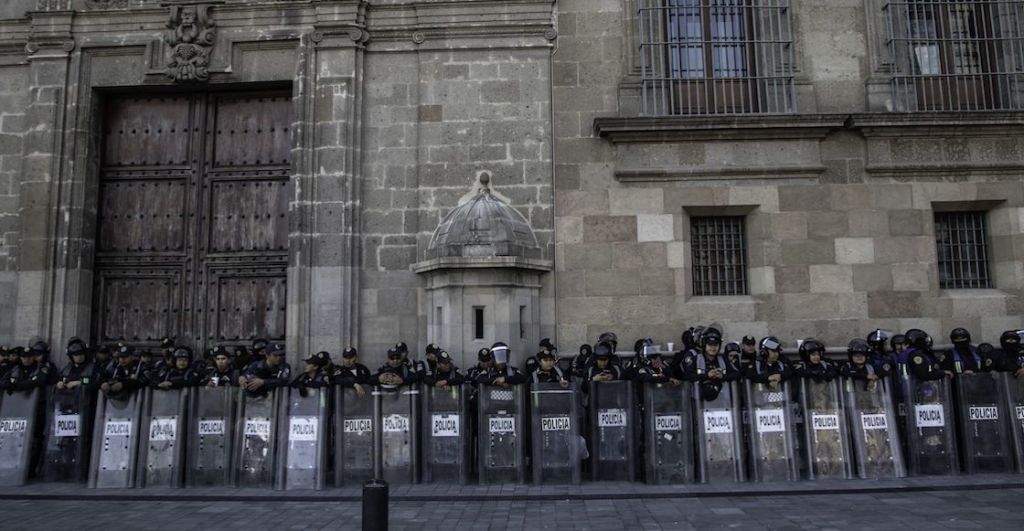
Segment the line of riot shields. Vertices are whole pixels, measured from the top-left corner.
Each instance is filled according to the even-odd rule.
[[[382,478],[391,483],[497,483],[576,484],[584,480],[645,481],[651,483],[707,483],[812,479],[893,478],[914,475],[1024,471],[1024,381],[1006,373],[978,372],[941,380],[917,381],[912,376],[875,381],[794,379],[774,387],[751,381],[728,382],[712,397],[690,382],[645,384],[631,381],[590,382],[586,391],[557,383],[514,386],[418,386],[360,392],[353,388],[281,388],[259,396],[234,387],[197,387],[174,390],[144,389],[118,396],[87,392],[84,387],[5,393],[0,399],[0,485],[23,485],[31,474],[45,481],[86,482],[94,488],[221,486],[309,489],[362,484],[374,475],[374,431],[380,430]]]

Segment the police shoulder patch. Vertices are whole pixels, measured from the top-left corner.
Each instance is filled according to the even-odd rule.
[[[890,365],[889,363],[885,363],[884,365],[883,363],[883,368],[885,371],[889,371],[891,366]]]
[[[993,363],[992,359],[986,359],[985,361],[985,365],[991,365]]]
[[[924,362],[923,357],[919,356],[915,356],[912,361],[916,364],[920,364]]]
[[[692,357],[687,357],[684,359],[684,363],[688,365],[693,363],[693,361],[694,361]]]

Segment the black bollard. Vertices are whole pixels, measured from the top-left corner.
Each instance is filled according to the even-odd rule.
[[[362,531],[386,531],[388,528],[388,508],[389,486],[387,482],[379,479],[372,479],[364,483],[362,497]]]

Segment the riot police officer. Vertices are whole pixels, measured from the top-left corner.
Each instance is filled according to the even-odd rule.
[[[593,349],[591,345],[587,344],[584,344],[579,347],[578,354],[573,359],[571,365],[571,371],[575,377],[584,377],[590,365],[593,361]]]
[[[94,364],[101,382],[106,381],[112,373],[117,364],[117,360],[113,355],[113,351],[111,347],[106,345],[100,345],[96,350]]]
[[[797,364],[794,370],[795,374],[802,378],[809,378],[819,383],[832,381],[839,373],[838,367],[824,357],[825,351],[826,350],[824,344],[813,338],[807,338],[801,344],[798,350],[801,362]]]
[[[944,378],[952,378],[953,373],[942,368],[932,349],[932,339],[927,333],[918,329],[910,329],[905,334],[911,346],[901,354],[899,360],[899,371],[905,379],[912,374],[918,381],[938,380]]]
[[[742,361],[741,359],[742,349],[739,343],[733,342],[729,342],[723,348],[725,356],[733,365],[740,366]]]
[[[486,374],[493,366],[493,358],[489,348],[485,347],[479,350],[477,354],[478,359],[478,363],[467,371],[467,375],[466,380],[475,386],[477,383],[481,375]]]
[[[118,348],[116,364],[107,375],[100,388],[103,393],[112,398],[118,398],[126,396],[137,389],[144,387],[147,383],[144,378],[138,365],[133,362],[130,347],[123,345]]]
[[[156,375],[166,367],[170,367],[174,365],[173,355],[175,350],[175,345],[173,340],[168,337],[163,337],[160,341],[158,349],[160,355],[159,358],[152,362],[152,369]]]
[[[493,366],[486,372],[478,376],[477,381],[480,384],[506,387],[522,384],[526,382],[526,377],[516,368],[509,364],[510,350],[506,344],[502,342],[496,342],[491,346],[490,353],[494,360]]]
[[[677,368],[665,363],[660,352],[651,350],[646,355],[647,363],[637,371],[637,380],[644,383],[669,383],[674,386],[680,385],[682,380]]]
[[[850,341],[847,349],[848,363],[841,367],[840,374],[855,381],[864,382],[865,389],[874,389],[879,381],[889,376],[890,366],[886,361],[881,364],[869,363],[869,356],[872,350],[869,344],[864,340],[857,338]]]
[[[88,358],[89,350],[84,341],[77,337],[69,340],[66,350],[69,361],[60,372],[56,388],[72,390],[83,385],[87,391],[92,392],[99,388],[100,382],[96,367]]]
[[[944,370],[949,371],[955,374],[970,373],[983,370],[985,367],[984,363],[980,355],[971,343],[971,335],[965,328],[959,327],[953,329],[950,334],[950,339],[953,345],[949,353],[942,361],[941,365]]]
[[[387,351],[387,362],[379,368],[377,372],[372,379],[373,384],[385,387],[394,388],[406,385],[414,385],[418,380],[415,371],[408,362],[406,363],[398,344]]]
[[[529,377],[532,383],[558,383],[564,388],[569,388],[571,375],[564,371],[556,365],[555,353],[545,348],[538,355],[538,367]]]
[[[1021,346],[1021,338],[1017,331],[1011,330],[1007,330],[1002,333],[1000,337],[1001,350],[999,367],[1002,372],[1011,372],[1015,378],[1024,378],[1024,350]]]
[[[874,356],[881,357],[885,357],[887,353],[886,348],[889,335],[888,333],[880,329],[876,329],[868,334],[866,340],[869,346],[873,351]]]
[[[289,386],[300,389],[329,387],[331,383],[330,375],[326,373],[324,369],[328,364],[330,360],[329,355],[326,351],[321,351],[314,354],[310,355],[303,360],[305,364],[304,371],[293,380]]]
[[[727,382],[739,380],[742,375],[739,368],[730,362],[727,357],[719,355],[722,340],[720,332],[713,327],[701,334],[700,341],[697,345],[699,352],[685,358],[683,362],[684,372],[684,378],[698,385],[703,399],[707,401],[712,401],[716,399]]]
[[[359,396],[365,396],[365,391],[364,386],[371,384],[371,374],[367,367],[358,362],[358,353],[356,349],[350,346],[343,350],[342,355],[342,364],[335,367],[332,379],[334,383],[343,387],[352,387]]]
[[[461,374],[459,370],[453,363],[450,354],[446,351],[441,350],[436,356],[437,365],[432,373],[425,376],[424,380],[424,384],[428,386],[445,388],[460,385],[465,381],[465,377]]]
[[[237,386],[239,373],[232,365],[231,357],[227,349],[223,346],[218,346],[212,351],[213,364],[207,367],[205,377],[201,384],[208,387],[233,386]]]
[[[163,367],[159,373],[151,383],[151,386],[157,389],[165,390],[180,389],[195,386],[199,384],[199,377],[191,368],[192,356],[191,348],[183,347],[177,347],[172,355],[173,365]]]
[[[26,391],[38,388],[44,388],[50,378],[48,367],[37,361],[37,353],[18,347],[15,349],[19,357],[19,364],[10,369],[6,378],[4,389],[10,394],[16,391]]]
[[[29,350],[33,355],[38,366],[40,375],[45,379],[45,385],[54,385],[57,381],[59,377],[59,371],[49,358],[50,350],[48,343],[40,338],[37,337],[30,340]]]
[[[757,359],[758,350],[757,345],[757,341],[755,337],[750,335],[745,335],[741,341],[741,350],[740,359],[736,366],[742,370],[754,364]]]
[[[891,354],[888,360],[893,363],[896,363],[899,355],[910,347],[905,334],[895,334],[890,338]]]
[[[426,364],[426,369],[429,371],[435,371],[437,364],[437,359],[438,355],[442,350],[436,343],[431,343],[426,346],[424,357]]]
[[[597,344],[594,353],[594,361],[587,370],[585,377],[585,382],[603,382],[621,380],[623,379],[623,371],[620,366],[612,362],[613,352],[613,348],[612,344],[606,341],[602,341]]]
[[[747,368],[746,377],[753,382],[766,384],[773,389],[777,388],[792,376],[792,369],[788,361],[781,356],[781,342],[773,335],[762,339],[760,345],[760,358]]]
[[[265,359],[254,361],[245,369],[239,379],[239,385],[252,395],[259,396],[266,396],[274,389],[287,386],[290,382],[291,369],[289,364],[285,361],[285,346],[280,344],[275,344],[265,349],[266,353]]]

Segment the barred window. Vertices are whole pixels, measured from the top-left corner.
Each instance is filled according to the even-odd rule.
[[[734,295],[747,295],[746,268],[746,251],[743,216],[726,216],[698,217],[690,218],[691,233],[693,294],[699,296]]]
[[[896,111],[1005,110],[1024,108],[1024,40],[1020,24],[1024,19],[1024,0],[892,0],[883,5],[889,24],[889,46],[894,68],[892,83]]]
[[[789,0],[638,0],[643,112],[647,115],[786,113],[794,111],[793,56]]]
[[[948,289],[992,288],[992,283],[989,274],[987,244],[986,212],[970,211],[968,212],[939,212],[935,214],[935,229],[940,288]]]

